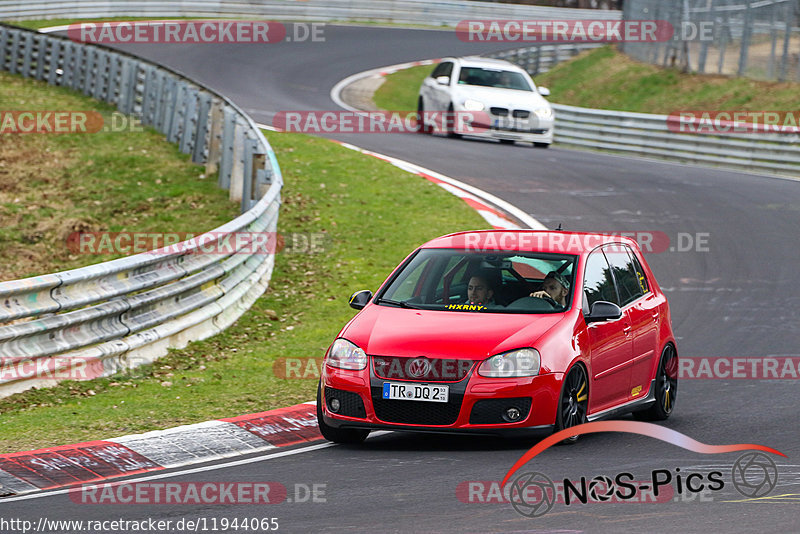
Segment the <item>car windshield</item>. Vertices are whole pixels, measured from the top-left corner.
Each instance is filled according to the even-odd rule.
[[[476,67],[462,67],[460,71],[458,85],[470,85],[499,88],[532,92],[530,85],[523,75],[518,72],[495,69]]]
[[[422,249],[401,267],[380,295],[378,305],[460,312],[518,313],[560,313],[570,308],[572,297],[573,279],[576,256],[529,252],[498,252],[476,253],[450,249]],[[534,297],[530,295],[542,291],[546,276],[551,272],[557,273],[555,277],[567,282],[568,292],[562,304],[544,294]]]

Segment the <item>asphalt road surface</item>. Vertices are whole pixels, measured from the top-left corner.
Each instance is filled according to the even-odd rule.
[[[630,434],[596,434],[582,437],[576,445],[550,448],[521,470],[541,472],[556,482],[629,472],[642,483],[651,482],[656,469],[671,473],[671,493],[655,498],[645,493],[632,502],[556,503],[544,516],[526,517],[492,494],[493,485],[475,481],[498,481],[538,437],[508,440],[390,433],[370,437],[364,445],[292,449],[296,454],[197,473],[178,474],[164,481],[279,482],[287,488],[289,501],[267,505],[79,505],[63,493],[2,504],[3,517],[28,518],[114,519],[118,518],[203,519],[208,529],[226,518],[277,517],[284,532],[800,532],[800,434],[797,380],[714,379],[681,380],[675,413],[664,425],[707,444],[757,443],[778,449],[788,457],[777,457],[777,485],[765,499],[747,499],[734,487],[732,469],[740,453],[701,455],[661,441]],[[663,163],[557,148],[546,150],[488,142],[397,134],[333,136],[375,151],[415,162],[483,189],[518,206],[548,226],[583,231],[657,231],[668,235],[671,249],[647,257],[670,301],[679,354],[682,358],[800,356],[800,286],[797,282],[800,191],[798,182],[736,172]],[[270,123],[276,111],[338,109],[328,96],[332,86],[346,76],[363,70],[407,61],[488,51],[491,45],[462,43],[450,32],[327,25],[324,42],[265,45],[136,45],[125,49],[174,68],[226,94],[259,122]],[[720,471],[724,487],[695,493],[677,485],[678,474],[708,483],[710,471]]]

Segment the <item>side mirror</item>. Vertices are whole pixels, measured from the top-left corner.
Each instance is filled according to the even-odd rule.
[[[373,296],[372,292],[368,290],[362,290],[352,294],[349,300],[349,304],[351,308],[358,310],[363,309]]]
[[[449,85],[450,81],[450,77],[448,76],[440,76],[435,79],[438,84],[446,86]]]
[[[587,323],[619,319],[622,315],[622,310],[618,305],[605,301],[597,301],[592,305],[590,314],[584,317]]]
[[[538,91],[541,96],[546,97],[550,96],[551,92],[550,92],[549,88],[542,86],[538,86]]]

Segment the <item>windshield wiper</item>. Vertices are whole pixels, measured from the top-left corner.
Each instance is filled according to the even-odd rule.
[[[403,308],[412,309],[422,309],[403,301],[399,301],[388,299],[382,298],[377,301],[377,304],[384,303],[396,306]]]

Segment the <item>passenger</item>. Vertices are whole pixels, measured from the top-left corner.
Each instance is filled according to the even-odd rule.
[[[529,294],[531,297],[535,297],[553,301],[562,308],[566,308],[566,298],[569,292],[570,283],[565,276],[555,271],[551,271],[546,276],[543,282],[542,290]]]

